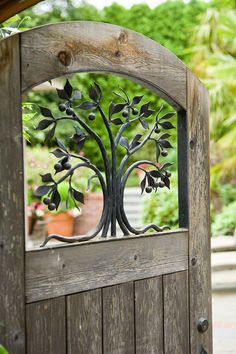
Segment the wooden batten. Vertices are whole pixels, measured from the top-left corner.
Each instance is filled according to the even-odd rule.
[[[115,241],[95,242],[73,246],[43,249],[36,251],[28,251],[26,254],[26,301],[31,302],[58,296],[125,282],[184,270],[188,268],[188,259],[187,248],[188,242],[187,231],[177,231],[173,233],[165,233],[157,235],[122,238]]]

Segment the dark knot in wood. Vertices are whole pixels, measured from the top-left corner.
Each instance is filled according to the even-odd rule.
[[[60,51],[58,54],[58,58],[61,64],[65,66],[69,66],[71,63],[71,54],[69,52],[65,51]]]
[[[115,53],[115,56],[118,57],[116,58],[121,57],[121,53],[118,49]]]
[[[127,43],[128,36],[127,33],[128,32],[122,31],[119,36],[118,39],[119,44],[122,44]]]

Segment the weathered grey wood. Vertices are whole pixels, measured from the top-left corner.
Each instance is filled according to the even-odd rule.
[[[25,90],[42,82],[59,76],[66,75],[75,72],[99,71],[104,72],[111,72],[131,79],[139,82],[157,92],[160,96],[164,98],[171,104],[178,109],[181,107],[186,108],[186,67],[176,56],[160,45],[150,39],[130,30],[117,26],[109,24],[92,22],[67,22],[40,27],[26,32],[21,33],[22,53],[22,89]]]
[[[101,288],[96,290],[90,291],[72,295],[67,297],[67,346],[68,354],[72,354],[76,353],[83,354],[102,354],[102,309]]]
[[[170,233],[170,232],[157,235],[117,239],[113,241],[95,242],[87,244],[80,244],[72,246],[67,246],[49,249],[42,249],[35,251],[30,251],[26,253],[26,301],[30,302],[52,297],[79,292],[96,288],[149,277],[187,269],[188,265],[188,252],[187,248],[188,242],[187,235],[187,231],[178,231]]]
[[[0,343],[6,347],[11,354],[25,353],[24,294],[24,191],[23,168],[22,125],[21,116],[20,71],[19,40],[19,36],[17,35],[4,40],[0,41],[0,93],[0,139],[1,143],[0,162],[0,268],[1,272],[0,281]]]
[[[187,271],[183,272],[174,273],[163,276],[163,289],[164,295],[163,299],[164,305],[164,342],[165,354],[189,354],[189,321],[188,298],[188,278]]]
[[[135,354],[134,327],[134,284],[130,282],[105,288],[102,289],[103,305],[103,354]]]
[[[209,108],[208,93],[198,79],[189,71],[187,88],[188,90],[188,108],[187,112],[188,132],[188,194],[189,216],[189,260],[190,262],[189,269],[190,313],[191,353],[194,354],[199,352],[202,345],[208,354],[212,353],[211,312],[211,279],[210,256],[210,219],[209,210],[210,208],[209,197]],[[210,324],[209,329],[203,334],[198,333],[196,323],[200,317],[207,318]]]
[[[59,298],[42,301],[26,305],[26,321],[27,343],[27,354],[41,354],[45,353],[56,354],[66,354],[66,334],[65,311],[65,297],[59,297]]]
[[[163,311],[162,276],[148,279],[140,280],[135,282],[135,322],[136,330],[135,328],[136,351],[137,354],[163,354]]]

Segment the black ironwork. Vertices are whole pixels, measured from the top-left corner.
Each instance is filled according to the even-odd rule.
[[[131,101],[125,91],[120,87],[120,93],[113,93],[123,101],[119,103],[110,102],[108,118],[101,107],[102,92],[100,86],[96,83],[90,87],[89,92],[90,101],[82,101],[77,107],[75,102],[82,99],[82,92],[74,91],[68,79],[63,90],[57,90],[58,95],[64,102],[59,105],[59,110],[67,114],[56,118],[49,108],[40,107],[41,114],[45,117],[39,124],[37,129],[42,130],[50,127],[45,140],[53,139],[58,123],[63,120],[71,121],[76,124],[73,139],[77,147],[77,154],[69,152],[64,142],[56,138],[58,147],[52,152],[59,160],[54,166],[55,174],[67,171],[57,182],[49,172],[41,176],[45,184],[37,188],[35,195],[40,196],[46,196],[43,200],[50,211],[58,209],[61,199],[57,186],[67,178],[69,183],[68,198],[72,197],[76,207],[79,208],[79,203],[84,203],[84,195],[73,187],[72,182],[74,171],[82,167],[90,169],[95,173],[89,178],[98,178],[102,189],[104,199],[102,215],[97,227],[86,235],[74,236],[69,238],[61,235],[50,235],[45,239],[44,246],[51,238],[66,242],[86,241],[93,238],[101,232],[101,237],[106,237],[111,225],[111,236],[116,236],[116,223],[117,221],[124,235],[144,233],[151,229],[159,232],[170,228],[166,226],[159,227],[154,224],[150,224],[141,229],[134,228],[128,221],[124,208],[124,191],[127,180],[134,169],[143,170],[144,177],[141,183],[141,192],[150,193],[164,187],[170,188],[170,178],[171,174],[167,169],[172,163],[159,164],[160,154],[165,158],[168,154],[167,149],[172,147],[169,141],[171,134],[160,132],[164,130],[169,130],[175,128],[169,120],[174,116],[175,112],[170,112],[161,116],[162,106],[156,113],[156,119],[151,129],[146,119],[156,112],[150,108],[150,102],[139,105],[144,96],[134,96]],[[99,169],[85,157],[80,154],[87,137],[92,137],[97,144],[102,156],[104,164],[105,178]],[[77,112],[81,110],[89,111],[88,119],[91,123],[96,117],[95,112],[99,113],[108,135],[111,152],[110,160],[101,138]],[[145,160],[138,161],[127,167],[130,157],[140,150],[148,141],[153,141],[156,148],[156,162]],[[135,122],[140,123],[144,129],[150,130],[146,135],[136,134],[130,143],[124,135],[126,128]],[[126,151],[119,167],[117,167],[117,149],[120,144]],[[118,134],[113,134],[111,127],[113,125],[119,126]],[[77,158],[80,162],[72,166],[69,158]],[[148,165],[151,169],[142,168],[142,164]]]

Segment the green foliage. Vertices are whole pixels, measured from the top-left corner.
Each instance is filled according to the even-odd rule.
[[[173,228],[178,228],[178,195],[176,183],[178,182],[176,180],[177,178],[175,174],[172,178],[173,185],[170,190],[165,188],[166,189],[159,189],[157,194],[153,194],[145,199],[144,208],[143,220],[145,224],[149,223],[153,223],[159,226],[167,225]]]
[[[214,236],[221,235],[233,235],[236,227],[236,217],[235,219],[236,211],[236,201],[233,202],[228,205],[223,207],[222,211],[220,214],[216,215],[215,220],[212,225],[212,233]]]
[[[29,27],[69,20],[84,20],[101,21],[124,26],[148,36],[168,48],[187,64],[191,65],[196,74],[202,79],[209,89],[211,100],[211,175],[212,209],[213,219],[221,209],[235,198],[234,187],[235,183],[236,155],[236,85],[236,67],[235,63],[236,53],[235,27],[236,23],[235,0],[213,0],[207,3],[200,0],[193,0],[186,4],[183,0],[166,1],[152,10],[145,4],[139,4],[127,9],[115,3],[101,10],[97,10],[95,7],[84,2],[78,7],[72,5],[72,1],[68,0],[63,8],[59,7],[55,1],[51,1],[51,10],[40,15],[36,14],[37,5],[29,10],[25,11],[4,26],[18,29],[19,18],[31,17],[31,21],[24,21],[24,25]],[[111,91],[120,85],[132,96],[134,92],[134,86],[132,82],[110,75],[88,74],[73,75],[72,85],[79,88],[88,87],[89,82],[96,81],[104,88],[104,106],[108,106],[111,96]],[[53,112],[56,108],[58,102],[55,93],[51,92],[31,92],[27,100],[45,106],[49,105]],[[23,123],[31,137],[31,145],[43,144],[44,134],[33,129],[38,123],[40,117],[37,113],[36,116]],[[88,141],[84,151],[86,155],[93,158],[94,163],[101,167],[101,157],[92,141]],[[161,101],[148,91],[135,84],[135,91],[145,92],[145,98],[151,101],[151,105],[160,105]],[[62,124],[57,134],[63,141],[73,128],[68,124]],[[140,155],[141,159],[147,156],[154,157],[153,145],[148,143]],[[95,121],[94,125],[100,136],[104,134],[103,127]],[[169,157],[176,162],[176,156],[173,151]],[[7,28],[5,35],[11,33]],[[128,137],[135,133],[130,131]],[[175,142],[173,147],[176,147],[176,140],[174,135]],[[164,109],[170,109],[166,104]],[[166,201],[161,204],[166,207]],[[217,215],[217,220],[221,217]]]
[[[9,354],[7,350],[0,344],[0,354]]]

